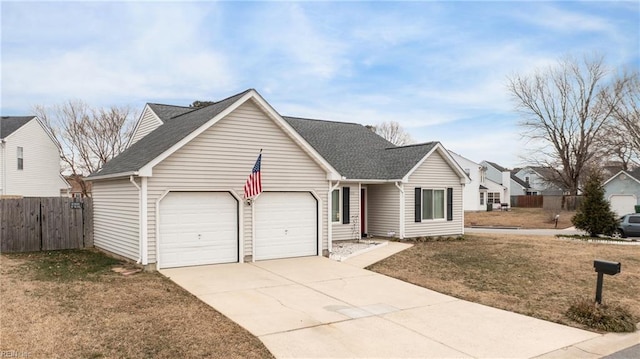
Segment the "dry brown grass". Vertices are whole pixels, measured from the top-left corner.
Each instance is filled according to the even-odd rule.
[[[640,319],[640,246],[628,246],[590,243],[557,239],[553,237],[502,235],[483,235],[479,236],[469,236],[463,241],[416,243],[413,247],[373,265],[368,269],[443,293],[467,300],[535,317],[581,328],[586,327],[567,318],[565,314],[574,299],[585,298],[593,299],[595,294],[596,274],[593,268],[593,260],[597,258],[622,262],[622,273],[615,276],[606,276],[604,280],[603,303],[616,303],[629,309],[636,320]]]
[[[560,214],[558,225],[559,229],[567,228],[573,226],[570,219],[575,215],[575,211],[557,211],[545,210],[541,208],[513,208],[509,211],[492,211],[470,212],[465,212],[465,227],[476,226],[497,226],[518,227],[526,229],[553,229],[555,225],[553,218],[555,214]]]
[[[179,287],[158,273],[141,273],[126,277],[110,271],[113,261],[94,251],[63,251],[1,256],[0,280],[1,288],[0,350],[26,354],[31,358],[151,358],[212,357],[221,358],[263,358],[272,356],[259,340],[236,324]]]

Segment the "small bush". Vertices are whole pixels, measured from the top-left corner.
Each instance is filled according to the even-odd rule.
[[[464,236],[459,236],[454,237],[446,236],[440,236],[422,237],[418,237],[408,238],[406,241],[417,243],[430,242],[453,241],[461,241],[465,240]]]
[[[566,313],[567,317],[577,322],[594,329],[610,332],[634,332],[636,329],[636,320],[631,314],[629,310],[623,307],[616,305],[609,305],[605,304],[599,305],[592,301],[587,299],[580,299],[574,301]]]

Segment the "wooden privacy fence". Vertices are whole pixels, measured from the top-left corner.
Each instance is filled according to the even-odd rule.
[[[0,252],[20,252],[82,248],[93,246],[93,215],[92,200],[88,198],[78,199],[59,197],[28,197],[17,199],[0,199]]]
[[[532,208],[543,208],[544,196],[523,195],[517,196],[511,196],[511,207]]]

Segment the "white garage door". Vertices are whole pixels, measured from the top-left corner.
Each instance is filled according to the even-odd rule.
[[[159,267],[164,268],[234,262],[238,262],[238,216],[237,212],[238,204],[235,198],[226,192],[170,192],[160,202],[160,229]]]
[[[633,213],[635,208],[634,207],[637,203],[637,198],[633,195],[611,195],[610,198],[611,209],[615,212],[620,216],[630,213]]]
[[[317,255],[318,228],[317,201],[309,192],[263,192],[255,203],[255,260],[282,258]]]

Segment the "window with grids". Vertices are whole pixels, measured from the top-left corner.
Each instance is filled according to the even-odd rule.
[[[500,197],[500,193],[498,192],[492,193],[494,192],[490,192],[488,193],[487,194],[487,203],[495,203],[500,204],[501,202]]]
[[[423,189],[422,194],[422,219],[426,220],[437,219],[445,219],[445,210],[446,206],[445,201],[445,189]]]

